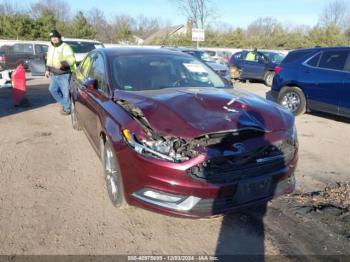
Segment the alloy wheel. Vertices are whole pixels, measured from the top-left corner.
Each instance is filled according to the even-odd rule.
[[[116,203],[118,199],[119,190],[118,185],[118,172],[113,153],[112,152],[109,148],[106,148],[104,160],[105,162],[105,176],[107,187],[108,194],[110,199],[112,203]]]
[[[293,113],[297,111],[299,109],[301,102],[301,100],[299,96],[296,92],[290,91],[291,92],[287,92],[283,97],[281,101],[281,105],[288,109]]]

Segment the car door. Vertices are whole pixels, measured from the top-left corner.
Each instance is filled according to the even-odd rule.
[[[76,71],[72,76],[70,84],[70,89],[71,95],[74,99],[75,103],[75,107],[76,113],[81,125],[82,125],[83,129],[87,130],[86,125],[88,116],[89,116],[87,105],[87,101],[88,97],[87,88],[84,83],[88,76],[89,71],[92,63],[92,55],[88,55],[82,62]]]
[[[308,100],[308,105],[311,109],[318,110],[335,114],[339,114],[339,106],[341,94],[343,87],[346,74],[344,70],[346,60],[348,56],[349,52],[346,50],[339,49],[341,50],[327,50],[317,54],[303,64],[302,69],[301,67],[299,78],[302,84]]]
[[[340,109],[340,114],[344,116],[350,117],[350,55],[349,53],[345,67],[345,75],[343,89],[340,95],[340,106],[339,111]]]
[[[97,148],[99,145],[99,135],[98,130],[100,130],[99,126],[100,120],[99,116],[102,109],[102,104],[107,101],[108,101],[109,93],[107,81],[106,71],[104,58],[101,53],[97,52],[92,56],[92,63],[88,74],[86,79],[92,80],[96,80],[97,85],[95,89],[91,88],[86,89],[87,96],[85,98],[86,113],[85,120],[85,127],[88,134],[91,140]]]
[[[42,76],[45,74],[46,66],[46,57],[48,49],[48,45],[40,44],[35,44],[35,54],[33,58],[29,61],[29,68],[33,76]]]
[[[242,69],[241,78],[250,79],[262,79],[265,71],[265,64],[263,61],[263,57],[260,55],[262,54],[257,53],[254,60],[244,60]]]

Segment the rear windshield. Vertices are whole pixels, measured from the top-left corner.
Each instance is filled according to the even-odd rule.
[[[268,52],[261,52],[273,63],[275,63],[280,64],[283,60],[285,57],[286,56],[280,53]]]
[[[310,50],[300,50],[298,51],[293,51],[288,54],[282,62],[284,64],[288,63],[292,63],[300,60],[312,53],[312,51]]]
[[[199,59],[205,62],[213,62],[214,64],[215,60],[206,52],[202,51],[190,51],[187,50],[183,51],[183,52],[191,55],[198,58]]]
[[[93,50],[98,48],[102,48],[103,46],[102,44],[94,42],[89,42],[69,41],[65,41],[65,43],[69,44],[72,48],[75,54],[76,53],[87,53]]]
[[[214,51],[210,51],[206,50],[205,52],[211,56],[215,56],[216,54],[216,52]]]

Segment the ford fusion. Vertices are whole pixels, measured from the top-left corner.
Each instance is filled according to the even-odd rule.
[[[116,207],[135,205],[165,214],[187,217],[208,217],[225,213],[252,206],[265,204],[274,197],[292,192],[295,186],[294,173],[297,162],[298,143],[293,115],[285,109],[274,103],[261,98],[246,91],[238,91],[206,65],[190,55],[168,50],[119,48],[94,50],[88,54],[72,77],[70,85],[72,121],[73,128],[78,130],[83,129],[92,145],[102,161],[108,194],[111,201]]]

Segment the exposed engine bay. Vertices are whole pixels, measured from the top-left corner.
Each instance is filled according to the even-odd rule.
[[[238,143],[247,139],[265,135],[265,131],[258,128],[247,128],[219,133],[205,135],[194,139],[188,140],[181,138],[168,136],[153,130],[148,121],[144,116],[141,110],[130,102],[123,100],[116,100],[116,103],[124,109],[136,120],[150,139],[140,139],[134,134],[127,135],[129,137],[129,144],[139,153],[152,156],[161,159],[174,162],[183,162],[195,157],[202,153],[210,151],[214,157],[236,155],[242,153]],[[237,145],[234,147],[231,145]]]

